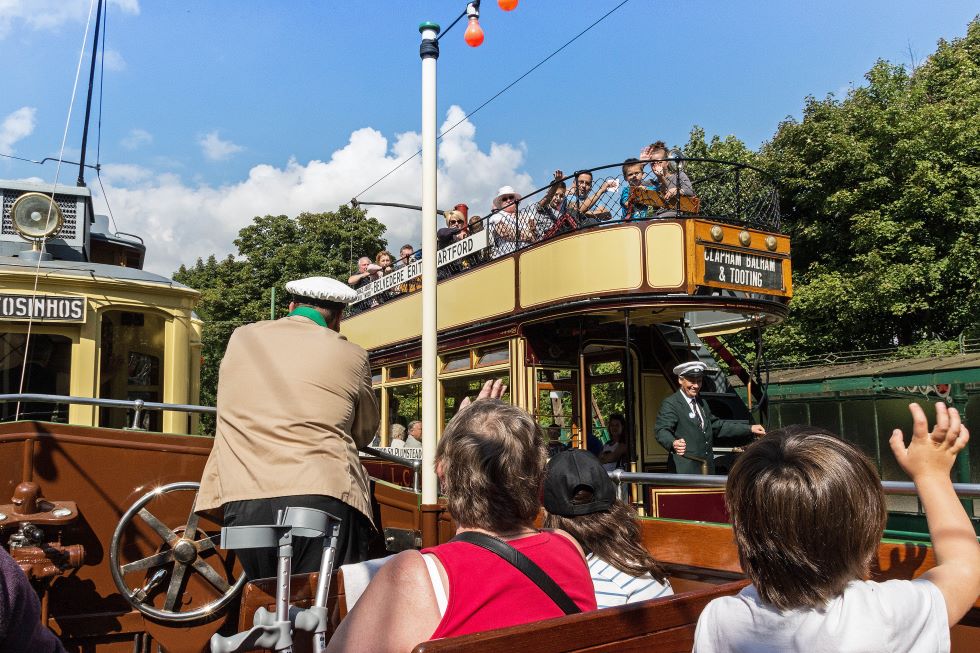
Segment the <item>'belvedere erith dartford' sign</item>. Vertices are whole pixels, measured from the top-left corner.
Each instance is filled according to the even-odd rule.
[[[75,297],[40,295],[35,296],[0,294],[0,320],[17,321],[25,321],[30,319],[47,322],[85,322],[86,299],[82,297]]]
[[[704,282],[717,282],[759,289],[783,290],[782,260],[743,252],[731,251],[705,247],[704,252]]]

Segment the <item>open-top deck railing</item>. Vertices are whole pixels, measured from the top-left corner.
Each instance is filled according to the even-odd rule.
[[[703,158],[676,157],[668,159],[666,178],[679,188],[689,179],[697,201],[692,205],[690,197],[680,193],[642,211],[633,202],[629,183],[622,172],[627,161],[576,171],[522,196],[514,202],[495,207],[485,216],[471,209],[467,227],[449,240],[443,240],[438,254],[440,279],[474,268],[563,234],[624,222],[666,219],[700,218],[768,232],[780,232],[781,226],[778,189],[772,177],[763,170],[745,163]],[[348,314],[356,314],[376,307],[400,295],[411,294],[420,290],[421,250],[416,250],[410,260],[398,260],[390,269],[379,271],[373,281],[385,280],[383,289],[362,287],[359,300],[349,307]],[[576,178],[586,173],[591,176],[591,185],[582,198],[576,195]],[[660,182],[645,168],[643,180],[636,186],[655,189]],[[419,207],[401,204],[381,203],[410,209]],[[508,204],[516,209],[510,213]]]
[[[175,404],[145,401],[141,399],[131,400],[124,400],[104,398],[95,398],[31,393],[20,393],[16,394],[0,394],[0,403],[39,403],[65,405],[86,405],[107,408],[125,408],[134,410],[134,419],[130,430],[143,430],[140,426],[141,418],[143,411],[168,411],[188,413],[216,414],[216,408],[207,406],[184,404]]]

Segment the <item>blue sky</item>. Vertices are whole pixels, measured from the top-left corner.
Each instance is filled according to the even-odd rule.
[[[418,23],[431,19],[446,26],[465,5],[455,0],[400,0],[396,2],[175,0],[110,0],[101,144],[104,182],[117,227],[149,238],[148,267],[164,274],[207,253],[228,254],[236,231],[258,214],[334,209],[418,148],[419,108]],[[802,2],[631,1],[462,126],[445,143],[440,171],[440,206],[462,201],[485,208],[498,186],[510,183],[525,191],[542,185],[557,166],[567,171],[622,160],[653,139],[682,144],[695,123],[711,134],[734,134],[754,147],[768,139],[785,116],[798,115],[806,95],[845,94],[880,57],[901,64],[928,56],[939,38],[959,38],[978,11],[976,2],[891,0]],[[8,0],[0,4],[0,60],[4,61],[0,113],[0,152],[36,159],[58,154],[90,0]],[[440,122],[474,108],[620,1],[522,1],[515,12],[503,13],[493,0],[483,0],[484,46],[473,50],[463,43],[463,23],[443,40],[439,66]],[[361,198],[418,202],[417,160]],[[389,226],[391,246],[418,241],[418,215],[404,212],[379,212]],[[36,166],[0,158],[0,178],[54,179],[54,165]],[[75,104],[66,157],[77,158],[84,98],[82,87]],[[65,170],[61,181],[74,181],[76,170]]]

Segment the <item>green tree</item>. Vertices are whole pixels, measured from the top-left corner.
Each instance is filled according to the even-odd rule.
[[[199,259],[192,267],[182,266],[174,275],[174,280],[201,291],[202,297],[196,311],[204,322],[202,341],[201,405],[215,405],[219,365],[231,334],[239,325],[270,318],[274,288],[276,315],[284,315],[288,304],[284,284],[293,279],[321,275],[346,280],[357,257],[364,254],[371,255],[385,248],[384,225],[374,218],[368,218],[363,210],[341,205],[336,211],[320,213],[303,213],[295,218],[268,215],[254,218],[253,222],[241,230],[235,244],[238,254],[218,261],[213,255],[206,260]],[[213,432],[213,421],[202,420],[202,431]]]
[[[780,175],[785,226],[792,236],[795,292],[789,319],[766,335],[774,355],[791,358],[822,352],[913,345],[926,339],[952,340],[980,316],[980,257],[980,58],[980,19],[973,20],[964,39],[940,41],[937,51],[914,72],[880,60],[866,75],[867,85],[851,89],[844,98],[807,99],[801,120],[787,119],[760,152],[759,163]]]

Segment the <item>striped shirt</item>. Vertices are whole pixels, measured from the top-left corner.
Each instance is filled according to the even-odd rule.
[[[613,607],[645,600],[672,595],[674,591],[667,580],[662,584],[656,580],[648,573],[638,577],[633,576],[621,571],[595,555],[590,553],[587,557],[587,561],[594,587],[598,608]]]

